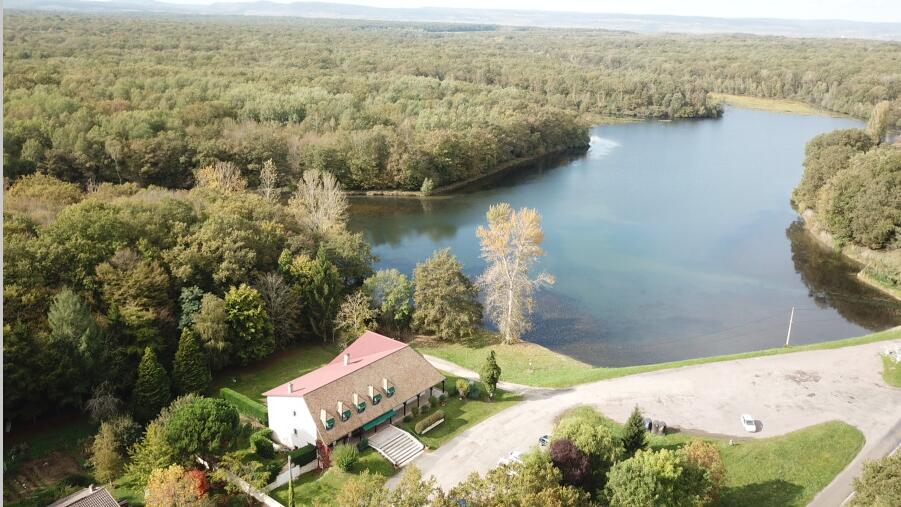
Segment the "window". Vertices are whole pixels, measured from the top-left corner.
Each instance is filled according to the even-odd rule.
[[[335,419],[333,418],[329,418],[325,420],[325,426],[326,430],[330,430],[334,428],[335,424]]]
[[[350,419],[352,412],[349,410],[345,410],[341,412],[340,416],[342,421],[346,421]]]
[[[293,416],[296,416],[297,415],[296,411],[293,411]]]
[[[366,402],[364,401],[362,402],[361,402],[356,405],[356,409],[358,414],[364,412],[366,407]]]
[[[293,432],[296,436],[298,432],[296,428],[294,428]]]
[[[393,386],[389,386],[386,390],[387,397],[393,397],[393,396],[395,393],[395,387]]]
[[[378,405],[380,402],[382,398],[382,395],[378,393],[377,393],[372,396],[372,404],[374,405]]]

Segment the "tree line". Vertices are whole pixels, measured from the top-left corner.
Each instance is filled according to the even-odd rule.
[[[509,161],[587,145],[587,123],[599,114],[640,118],[718,117],[723,109],[706,95],[710,91],[804,100],[832,110],[864,117],[878,100],[898,101],[898,43],[739,36],[653,36],[601,31],[482,27],[468,32],[431,31],[418,24],[282,19],[242,19],[108,16],[15,12],[5,14],[4,166],[11,179],[37,171],[86,186],[91,181],[187,188],[195,184],[194,170],[220,161],[237,164],[251,188],[259,185],[264,162],[271,159],[283,172],[277,185],[290,187],[306,169],[332,172],[347,189],[392,188],[418,190],[481,175]]]

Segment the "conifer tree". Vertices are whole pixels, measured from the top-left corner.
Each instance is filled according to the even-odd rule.
[[[133,393],[134,411],[137,417],[143,421],[148,421],[154,418],[162,408],[166,406],[170,399],[170,391],[169,380],[165,370],[159,362],[155,353],[151,348],[146,347],[138,368],[138,376]]]
[[[497,384],[500,378],[501,370],[496,361],[496,356],[494,351],[492,349],[486,359],[486,361],[482,367],[480,374],[481,379],[485,384],[488,391],[489,397],[493,399],[496,391]]]
[[[647,448],[646,428],[645,428],[642,415],[638,407],[635,406],[622,431],[622,442],[627,457],[633,456],[638,450],[642,450]]]
[[[195,333],[188,328],[184,328],[181,335],[173,366],[173,381],[175,389],[178,394],[185,394],[192,393],[201,394],[208,388],[211,380],[211,374],[207,356],[201,345],[199,340]]]

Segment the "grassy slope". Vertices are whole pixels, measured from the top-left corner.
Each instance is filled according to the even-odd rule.
[[[714,100],[725,102],[726,104],[738,107],[796,114],[815,114],[836,115],[836,113],[825,110],[801,101],[782,99],[765,98],[749,96],[735,95],[716,93],[712,93],[708,95]]]
[[[395,472],[393,466],[383,457],[373,450],[369,449],[360,454],[360,459],[350,473],[341,471],[335,466],[323,473],[314,472],[306,474],[295,481],[294,486],[295,501],[296,505],[334,505],[336,495],[346,481],[354,474],[358,474],[365,470],[373,474],[380,475],[386,478],[392,476]],[[273,491],[270,496],[287,506],[288,496],[288,486],[286,485]]]
[[[831,349],[880,341],[901,338],[901,326],[889,330],[860,337],[786,348],[777,348],[758,351],[665,363],[615,368],[595,367],[531,343],[504,345],[493,344],[487,334],[472,344],[467,345],[418,341],[413,344],[420,352],[442,358],[477,372],[489,350],[495,350],[498,363],[502,370],[502,380],[510,382],[541,387],[569,387],[578,384],[646,372],[707,363],[812,350]]]
[[[727,439],[702,438],[717,445],[727,471],[726,489],[716,505],[727,506],[760,506],[765,505],[804,506],[835,477],[856,455],[864,444],[864,437],[859,430],[843,422],[833,421],[816,425],[784,435],[765,439],[743,439],[730,446]],[[665,436],[650,435],[649,446],[654,449],[667,448],[674,449],[680,447],[692,439],[690,435],[676,433]],[[573,408],[568,414],[576,414],[598,424],[609,426],[616,432],[620,431],[621,426],[587,406]]]
[[[883,356],[883,377],[886,383],[895,387],[901,387],[901,363],[894,361],[887,356]]]
[[[446,406],[439,408],[445,413],[445,422],[423,435],[416,435],[428,448],[435,449],[447,442],[462,432],[489,417],[517,403],[522,399],[519,395],[501,390],[497,391],[494,402],[470,400],[463,401],[455,396],[448,398]],[[425,416],[421,416],[407,423],[403,423],[401,427],[413,434],[415,423]],[[456,385],[457,378],[446,373],[448,389]],[[482,388],[480,392],[484,393],[486,389]]]
[[[218,374],[213,386],[212,392],[217,393],[220,387],[229,387],[253,399],[257,399],[265,403],[262,393],[285,382],[293,379],[321,366],[331,360],[338,354],[338,350],[332,346],[318,345],[304,345],[285,350],[256,363],[240,368],[229,368]]]

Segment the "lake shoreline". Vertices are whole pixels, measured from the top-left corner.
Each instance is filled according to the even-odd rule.
[[[901,290],[887,286],[871,275],[866,272],[866,268],[875,262],[892,267],[901,266],[901,251],[878,251],[855,245],[848,245],[840,247],[830,233],[820,226],[815,215],[812,210],[805,210],[801,215],[803,225],[805,230],[820,244],[839,253],[862,267],[857,274],[857,279],[863,283],[901,302]]]
[[[344,191],[348,197],[381,197],[425,199],[439,197],[447,197],[459,190],[482,181],[491,177],[501,175],[523,166],[531,164],[547,158],[569,154],[575,154],[587,152],[590,148],[590,144],[582,148],[566,148],[543,153],[527,157],[522,157],[505,162],[489,172],[435,188],[431,193],[426,194],[421,191],[397,190],[388,189],[376,190]]]

